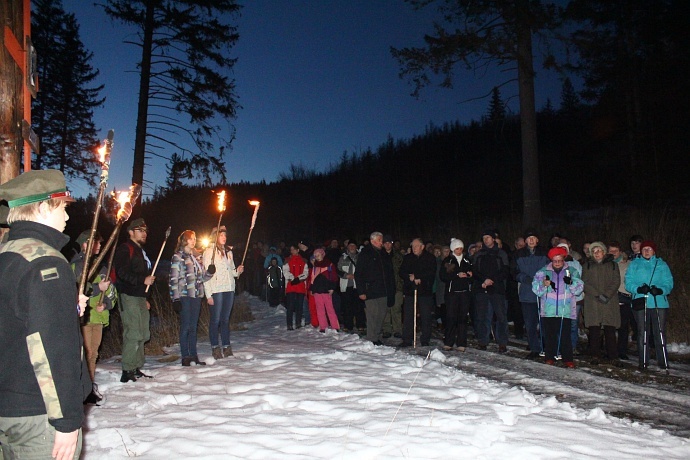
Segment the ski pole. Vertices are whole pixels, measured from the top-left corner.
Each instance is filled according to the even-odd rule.
[[[643,345],[643,362],[642,366],[644,370],[647,368],[647,326],[648,328],[647,319],[647,294],[645,294],[644,314],[644,318],[643,322],[644,326]]]
[[[541,313],[541,298],[537,297],[538,310],[539,326],[540,351],[539,354],[540,357],[544,357],[545,355],[543,337],[543,329]]]
[[[560,351],[561,340],[563,328],[563,321],[564,317],[563,315],[563,311],[565,311],[565,299],[564,299],[563,306],[563,310],[561,313],[561,317],[559,333],[558,340],[557,348],[557,352],[555,358],[557,360],[562,360],[562,357]],[[558,291],[556,291],[557,293],[557,305],[558,303]],[[564,294],[564,298],[565,298],[565,292]]]
[[[652,296],[654,297],[657,321],[657,325],[663,353],[664,361],[665,368],[667,373],[669,372],[669,366],[667,356],[667,351],[666,342],[663,333],[660,319],[659,310],[657,303],[656,296]]]
[[[414,318],[413,327],[414,332],[413,339],[413,348],[416,348],[417,326],[417,290],[415,287],[414,294],[413,308],[414,312],[413,317]]]

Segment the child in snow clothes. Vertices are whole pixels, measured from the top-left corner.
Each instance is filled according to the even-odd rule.
[[[198,365],[206,365],[204,361],[199,361],[197,353],[197,328],[201,305],[201,301],[204,296],[204,282],[210,280],[213,275],[204,270],[201,256],[196,250],[196,236],[194,231],[186,230],[179,237],[176,251],[172,259],[169,282],[170,294],[174,304],[178,304],[180,315],[180,350],[183,366],[190,366],[193,361]]]
[[[625,287],[632,295],[633,313],[636,319],[638,328],[637,341],[639,353],[639,366],[642,370],[647,367],[648,353],[644,340],[645,328],[648,333],[653,331],[656,347],[657,362],[660,368],[668,368],[665,350],[665,342],[661,340],[661,335],[665,336],[665,326],[669,307],[668,296],[673,288],[674,282],[669,266],[662,259],[656,256],[656,245],[650,240],[641,243],[641,256],[634,259],[630,264],[627,270],[625,280]]]
[[[330,322],[331,328],[337,330],[341,329],[333,306],[332,297],[334,290],[337,285],[338,279],[335,266],[329,260],[325,259],[325,253],[324,249],[320,248],[314,251],[314,261],[313,266],[310,271],[310,291],[313,295],[314,299],[320,332],[324,332]]]
[[[300,256],[299,247],[295,244],[290,246],[290,255],[283,267],[283,272],[285,280],[286,292],[286,312],[287,330],[293,330],[293,314],[295,318],[295,327],[300,329],[302,318],[303,304],[306,293],[306,285],[305,281],[309,275],[309,269],[305,260]]]
[[[270,262],[267,272],[268,302],[270,307],[275,307],[280,304],[281,300],[282,292],[284,285],[284,278],[281,266],[280,266],[277,258],[273,257]]]
[[[568,252],[563,248],[556,247],[549,250],[548,255],[551,262],[536,272],[532,285],[532,290],[540,300],[540,314],[545,342],[545,362],[550,365],[554,364],[560,352],[567,367],[574,367],[571,339],[571,321],[577,317],[577,310],[572,298],[582,293],[584,286],[578,271],[570,266],[565,260]]]

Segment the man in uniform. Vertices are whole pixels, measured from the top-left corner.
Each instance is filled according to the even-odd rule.
[[[123,327],[122,366],[123,371],[120,381],[124,383],[143,377],[150,377],[141,371],[145,362],[144,343],[150,339],[149,320],[150,304],[147,299],[146,287],[152,285],[155,280],[155,276],[151,275],[151,262],[142,247],[146,243],[148,228],[143,218],[138,218],[131,221],[127,228],[129,239],[118,247],[115,254],[113,264],[115,269],[117,281],[116,286],[120,296],[120,304]]]
[[[56,170],[36,170],[26,172],[0,186],[0,200],[6,200],[9,208],[6,219],[10,229],[7,240],[0,248],[0,452],[4,458],[52,458],[65,459],[78,458],[81,450],[81,428],[84,418],[83,401],[91,390],[91,382],[83,355],[79,316],[86,306],[87,297],[77,293],[76,280],[69,263],[59,251],[70,239],[62,233],[69,218],[65,209],[66,203],[74,201],[67,190],[63,174]]]

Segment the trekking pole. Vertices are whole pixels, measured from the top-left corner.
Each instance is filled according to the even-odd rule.
[[[648,347],[647,339],[647,308],[647,294],[645,294],[644,313],[644,318],[643,322],[644,326],[643,345],[643,361],[642,368],[645,369],[647,368],[647,345]]]
[[[415,288],[414,292],[413,311],[414,309],[413,318],[413,348],[416,348],[417,336],[417,289]]]
[[[654,297],[657,321],[657,325],[663,353],[665,369],[667,374],[669,374],[669,367],[667,355],[667,351],[666,342],[663,333],[660,320],[659,309],[657,303],[656,296],[652,296]]]
[[[543,329],[541,313],[541,298],[537,297],[538,312],[539,324],[539,329],[540,349],[539,356],[544,357],[545,355],[543,337]]]
[[[563,310],[561,313],[561,317],[559,334],[558,338],[557,351],[555,358],[557,360],[562,360],[562,357],[560,352],[561,340],[563,328],[563,322],[564,320],[563,311],[565,311],[565,291],[564,293]],[[558,294],[557,296],[557,305],[558,303]]]

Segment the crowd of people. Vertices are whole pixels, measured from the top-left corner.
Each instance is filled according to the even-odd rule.
[[[508,350],[510,320],[516,339],[527,339],[529,359],[542,359],[551,366],[561,359],[566,367],[574,368],[581,322],[588,335],[590,362],[629,360],[631,328],[640,369],[647,368],[653,343],[659,369],[668,368],[665,334],[673,277],[667,264],[657,254],[657,244],[636,234],[630,238],[630,252],[618,242],[585,242],[580,255],[565,236],[553,235],[546,246],[540,245],[539,235],[531,229],[508,246],[494,229],[484,230],[480,240],[467,246],[458,238],[451,238],[448,245],[436,245],[417,237],[408,246],[375,230],[364,242],[330,240],[322,245],[299,244],[268,246],[255,242],[246,266],[235,264],[225,225],[213,232],[209,248],[198,248],[195,231],[185,230],[178,236],[168,282],[172,304],[180,316],[179,342],[182,366],[204,365],[197,352],[197,327],[204,298],[209,308],[209,339],[214,360],[232,356],[229,325],[237,284],[255,294],[265,296],[271,306],[285,305],[287,331],[305,327],[359,333],[376,345],[383,345],[383,339],[400,338],[399,348],[415,346],[419,329],[420,346],[430,346],[434,324],[443,337],[443,350],[466,351],[470,325],[479,351],[496,341],[498,354]],[[144,345],[149,339],[149,289],[156,280],[145,246],[149,229],[143,217],[131,220],[126,226],[127,238],[113,253],[112,272],[101,265],[85,273],[86,254],[99,255],[102,239],[94,229],[83,231],[77,239],[80,251],[69,264],[59,250],[70,240],[63,232],[68,216],[65,206],[72,200],[61,171],[30,171],[0,185],[0,198],[8,203],[0,208],[0,217],[10,229],[0,248],[0,349],[0,440],[0,452],[6,458],[78,458],[81,448],[81,427],[85,416],[82,405],[102,399],[93,381],[103,330],[109,323],[109,313],[117,304],[123,323],[122,384],[144,378]]]
[[[464,351],[468,345],[468,331],[473,331],[478,350],[486,350],[495,341],[499,353],[507,352],[511,321],[515,338],[527,342],[527,359],[542,359],[550,366],[561,360],[566,367],[575,367],[574,356],[586,353],[592,366],[603,362],[620,365],[636,352],[640,369],[648,368],[650,350],[655,350],[658,368],[668,368],[665,343],[668,296],[673,288],[673,278],[667,264],[657,256],[657,244],[638,235],[631,236],[628,248],[617,242],[584,242],[581,253],[574,249],[569,238],[555,233],[544,246],[535,230],[528,230],[508,246],[494,229],[488,229],[466,249],[462,240],[452,237],[448,245],[439,245],[415,237],[408,245],[376,231],[364,242],[331,239],[321,245],[279,243],[275,247],[254,242],[247,264],[246,289],[257,295],[267,295],[270,306],[285,305],[288,331],[310,324],[322,332],[329,328],[345,332],[358,332],[376,345],[392,336],[401,339],[397,347],[415,346],[419,330],[419,345],[428,346],[435,326],[443,338],[443,349]],[[587,346],[580,346],[580,330],[586,332]],[[277,268],[284,259],[282,271]]]

